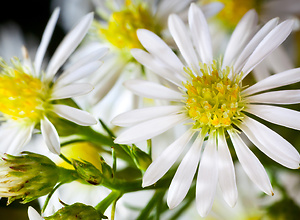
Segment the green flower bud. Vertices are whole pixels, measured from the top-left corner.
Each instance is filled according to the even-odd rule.
[[[139,169],[145,171],[152,162],[152,160],[150,156],[143,151],[138,148],[135,146],[133,146],[131,150],[132,155],[135,162],[135,163]]]
[[[56,184],[58,180],[59,176],[58,169],[54,162],[53,162],[48,158],[42,155],[37,154],[28,152],[24,152],[21,156],[14,156],[6,154],[1,157],[0,164],[0,197],[8,197],[8,205],[12,202],[17,199],[21,199],[24,201],[21,203],[26,203],[31,201],[37,198],[45,195],[51,192],[53,188]]]
[[[90,206],[80,203],[75,203],[75,204],[68,206],[66,206],[59,210],[53,215],[48,217],[43,217],[47,220],[81,220],[79,219],[86,220],[92,220],[107,219],[107,217],[98,212],[94,207]]]
[[[80,177],[81,178],[87,182],[93,185],[97,185],[101,184],[102,180],[102,175],[100,171],[92,164],[90,162],[84,161],[82,162],[78,160],[73,159],[73,165],[75,169]]]

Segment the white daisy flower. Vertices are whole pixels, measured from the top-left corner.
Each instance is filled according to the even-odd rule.
[[[88,113],[72,107],[60,104],[55,104],[53,101],[72,97],[85,94],[89,92],[93,89],[92,85],[85,83],[73,83],[77,80],[90,74],[99,68],[102,62],[98,60],[104,55],[105,50],[96,51],[78,62],[71,65],[57,78],[58,71],[85,36],[93,20],[93,13],[87,14],[63,40],[56,50],[49,62],[45,70],[41,69],[43,59],[59,15],[59,9],[55,9],[45,29],[40,46],[38,48],[33,63],[28,56],[25,48],[23,63],[16,58],[11,59],[12,65],[9,65],[1,59],[0,86],[0,110],[2,123],[0,129],[0,137],[1,151],[6,153],[13,154],[20,152],[22,148],[31,138],[34,129],[39,126],[45,141],[50,151],[57,154],[60,154],[60,144],[58,134],[54,126],[46,116],[54,112],[59,116],[83,126],[89,126],[97,123],[96,119]]]
[[[226,137],[229,136],[242,167],[253,182],[268,195],[274,195],[267,173],[260,162],[240,137],[240,132],[245,133],[249,140],[268,156],[282,165],[292,169],[299,168],[300,156],[296,149],[282,137],[252,117],[254,115],[273,123],[299,130],[299,112],[268,104],[291,104],[300,102],[298,90],[286,90],[261,93],[267,90],[294,83],[300,81],[300,69],[292,69],[269,77],[249,87],[242,86],[242,82],[249,72],[285,40],[292,30],[294,21],[288,20],[278,24],[278,19],[272,19],[257,31],[257,13],[252,9],[242,18],[232,35],[222,60],[218,61],[213,59],[211,40],[206,20],[202,12],[196,5],[192,4],[189,10],[189,31],[185,26],[182,20],[174,14],[169,17],[169,28],[184,60],[180,60],[174,52],[155,34],[147,30],[138,30],[137,34],[141,43],[148,52],[140,49],[133,49],[132,54],[141,63],[170,82],[167,86],[143,80],[130,80],[125,82],[125,86],[137,95],[149,98],[166,100],[170,100],[170,105],[138,109],[124,113],[114,118],[113,124],[125,127],[130,127],[118,136],[114,142],[121,144],[130,144],[150,139],[170,129],[179,124],[187,124],[190,128],[162,152],[148,168],[143,177],[143,187],[154,184],[167,172],[184,150],[186,145],[193,140],[192,145],[180,164],[170,186],[167,201],[169,207],[174,208],[183,200],[187,193],[199,164],[196,191],[196,197],[197,209],[201,216],[207,216],[212,206],[218,181],[225,200],[230,206],[234,206],[238,198],[234,168],[227,142]],[[207,143],[203,145],[205,136],[209,136]]]

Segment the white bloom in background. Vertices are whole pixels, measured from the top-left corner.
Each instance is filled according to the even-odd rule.
[[[129,110],[139,105],[139,101],[124,89],[121,84],[125,79],[152,77],[155,81],[160,80],[146,69],[144,71],[142,66],[134,60],[130,52],[131,48],[143,48],[136,35],[136,30],[141,28],[150,30],[165,39],[170,38],[166,32],[167,26],[167,19],[170,13],[177,13],[185,15],[189,4],[195,0],[188,0],[184,1],[178,0],[163,0],[158,2],[150,0],[120,0],[122,1],[95,0],[96,10],[102,19],[94,22],[94,29],[92,32],[94,35],[93,41],[100,46],[106,46],[110,48],[110,54],[105,57],[105,61],[101,70],[95,73],[90,80],[94,84],[95,88],[89,96],[89,100],[83,100],[87,109],[95,105],[101,101],[98,108],[93,112],[98,115],[101,111],[101,117],[110,121],[112,117],[120,113],[120,109],[125,109]],[[214,3],[205,7],[206,16],[211,16],[217,12],[222,8],[222,4],[218,3]],[[92,43],[92,49],[96,48],[94,43]],[[116,101],[111,102],[111,98]],[[107,114],[102,113],[107,112]]]
[[[130,144],[150,139],[180,124],[185,124],[190,127],[185,133],[164,150],[161,154],[148,168],[143,177],[143,187],[153,184],[161,178],[177,160],[189,142],[193,140],[192,145],[182,160],[172,181],[169,189],[167,201],[169,207],[174,208],[183,200],[187,193],[191,184],[199,162],[199,167],[196,188],[196,197],[197,209],[201,216],[207,216],[213,204],[217,183],[219,183],[225,200],[230,206],[234,206],[238,198],[234,167],[225,137],[229,136],[241,165],[251,180],[264,192],[269,195],[274,195],[267,173],[260,162],[240,137],[239,133],[243,132],[255,146],[275,161],[291,169],[299,168],[300,156],[296,149],[282,137],[252,117],[254,115],[273,123],[299,130],[300,118],[300,112],[268,104],[292,104],[300,102],[300,90],[287,90],[268,92],[264,91],[300,81],[300,69],[293,69],[273,75],[249,87],[242,85],[242,81],[253,69],[257,65],[284,41],[293,29],[293,21],[288,20],[278,24],[278,18],[270,20],[262,28],[257,29],[258,18],[256,12],[252,10],[245,14],[237,26],[232,35],[222,60],[213,60],[211,40],[206,20],[202,12],[196,5],[192,4],[189,10],[189,31],[178,16],[174,14],[169,17],[169,30],[179,49],[184,61],[180,60],[177,56],[157,35],[147,30],[138,30],[138,37],[141,43],[148,52],[140,49],[133,49],[132,54],[141,63],[168,81],[168,86],[143,80],[130,80],[125,82],[125,86],[137,95],[149,98],[166,100],[170,101],[170,105],[138,109],[124,113],[113,119],[112,123],[124,127],[130,127],[118,136],[114,142],[121,144]],[[203,145],[206,136],[209,140]]]
[[[33,207],[29,206],[28,209],[28,214],[29,220],[43,220],[45,219],[41,217],[41,216]]]
[[[99,60],[104,54],[106,50],[95,51],[79,61],[71,65],[58,77],[57,75],[58,71],[85,36],[93,20],[93,14],[91,13],[85,16],[63,40],[56,50],[49,62],[47,67],[44,71],[41,68],[44,56],[53,32],[59,13],[59,9],[55,9],[47,25],[33,63],[29,57],[25,48],[23,62],[16,58],[11,60],[12,64],[10,65],[1,60],[0,83],[0,111],[1,117],[0,138],[1,152],[5,152],[11,154],[15,154],[21,151],[22,147],[30,140],[34,129],[39,125],[41,132],[48,147],[51,152],[58,154],[60,153],[60,144],[58,135],[54,126],[46,116],[53,112],[59,116],[80,125],[87,126],[92,125],[97,123],[96,119],[88,113],[72,107],[60,104],[54,104],[53,101],[72,97],[85,94],[92,90],[93,86],[87,83],[73,83],[77,80],[90,74],[99,68],[101,64]]]

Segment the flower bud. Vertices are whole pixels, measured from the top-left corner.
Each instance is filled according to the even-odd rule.
[[[100,171],[92,164],[90,162],[84,161],[82,162],[78,160],[73,159],[73,165],[75,169],[80,177],[81,178],[87,182],[93,185],[97,185],[101,184],[102,180],[102,175]]]
[[[138,148],[135,146],[133,146],[131,150],[132,155],[136,164],[139,169],[145,171],[152,162],[151,157],[143,151]]]
[[[107,217],[103,216],[101,213],[97,212],[97,211],[94,207],[80,203],[75,203],[72,205],[63,207],[63,208],[59,210],[53,215],[48,217],[43,217],[47,220],[72,220],[77,219],[92,220],[107,219]]]
[[[59,177],[58,169],[54,162],[53,162],[48,158],[42,155],[37,154],[28,152],[24,152],[21,156],[14,156],[6,154],[1,157],[0,164],[0,197],[8,197],[8,205],[12,202],[17,199],[22,199],[24,204],[37,198],[50,193],[57,182]]]

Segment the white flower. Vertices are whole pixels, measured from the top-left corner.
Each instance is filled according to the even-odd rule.
[[[133,106],[138,106],[136,98],[126,92],[121,85],[126,79],[150,77],[151,73],[148,69],[144,70],[140,64],[135,61],[130,52],[130,49],[139,47],[142,48],[136,35],[136,30],[142,28],[150,30],[167,40],[169,35],[166,33],[168,16],[172,13],[177,13],[185,17],[188,5],[195,0],[188,0],[184,1],[178,0],[163,0],[158,2],[147,0],[129,0],[114,1],[100,0],[96,1],[96,10],[102,19],[95,22],[92,41],[96,43],[92,43],[92,48],[86,47],[87,51],[94,48],[97,43],[99,46],[106,46],[110,48],[111,53],[105,57],[105,61],[100,71],[96,72],[91,79],[95,87],[94,91],[88,96],[89,100],[82,100],[81,104],[88,109],[94,106],[101,101],[101,102],[93,112],[97,113],[101,112],[101,118],[110,121],[112,117],[120,113],[120,109],[124,109],[131,110]],[[222,8],[222,4],[218,3],[214,3],[205,7],[206,15],[210,16],[214,14]],[[111,102],[112,98],[116,101]],[[103,116],[105,112],[109,113]]]
[[[28,209],[28,214],[29,220],[43,220],[45,219],[41,217],[41,216],[33,207],[29,206]]]
[[[241,20],[232,35],[222,61],[213,60],[212,45],[207,23],[202,11],[193,3],[189,10],[189,32],[178,15],[170,15],[169,20],[169,28],[184,60],[183,63],[175,54],[158,36],[147,30],[138,30],[138,38],[148,53],[140,49],[133,49],[132,54],[138,61],[158,74],[169,82],[166,86],[142,80],[128,80],[124,85],[134,93],[144,97],[156,99],[169,100],[171,105],[138,109],[124,113],[113,119],[112,123],[121,126],[130,127],[118,136],[114,142],[122,144],[129,144],[150,139],[172,128],[178,124],[187,124],[190,128],[169,146],[164,151],[148,168],[143,177],[143,187],[154,184],[167,172],[184,150],[186,145],[193,139],[192,145],[180,164],[170,186],[167,201],[169,207],[174,208],[184,199],[191,184],[200,160],[196,189],[196,197],[197,209],[201,216],[207,216],[213,204],[217,183],[219,182],[225,200],[230,206],[234,206],[238,198],[234,168],[226,139],[228,134],[243,168],[252,181],[263,191],[269,195],[273,194],[272,186],[264,167],[240,137],[239,132],[245,133],[249,140],[268,156],[277,162],[291,169],[299,168],[300,156],[293,146],[279,135],[258,121],[253,119],[251,115],[255,115],[270,122],[299,130],[300,118],[300,112],[266,104],[291,104],[300,102],[299,90],[287,90],[255,94],[274,88],[300,81],[300,69],[292,69],[269,77],[249,87],[242,86],[242,82],[249,72],[283,42],[292,30],[293,21],[288,20],[278,24],[278,19],[272,19],[257,31],[257,15],[254,10],[250,10]],[[203,146],[204,138],[208,135],[208,142]]]
[[[101,64],[99,60],[104,54],[105,50],[95,51],[79,61],[71,65],[58,77],[57,75],[58,71],[85,36],[93,20],[93,14],[91,13],[83,17],[77,25],[63,40],[56,50],[49,62],[45,71],[41,69],[44,56],[53,32],[59,13],[59,9],[55,9],[47,25],[33,62],[29,59],[26,49],[23,49],[24,57],[23,63],[16,58],[11,60],[12,64],[11,66],[2,60],[0,64],[2,68],[0,74],[0,110],[2,123],[0,129],[0,137],[1,151],[13,154],[20,152],[22,148],[31,138],[34,129],[39,124],[41,132],[50,151],[57,154],[60,154],[60,144],[58,135],[54,126],[46,116],[52,112],[56,113],[57,115],[80,125],[87,126],[92,125],[97,123],[96,119],[88,113],[72,107],[60,104],[54,104],[53,101],[61,99],[70,98],[88,93],[93,89],[92,85],[85,83],[73,83],[77,80],[90,74],[99,68]]]

